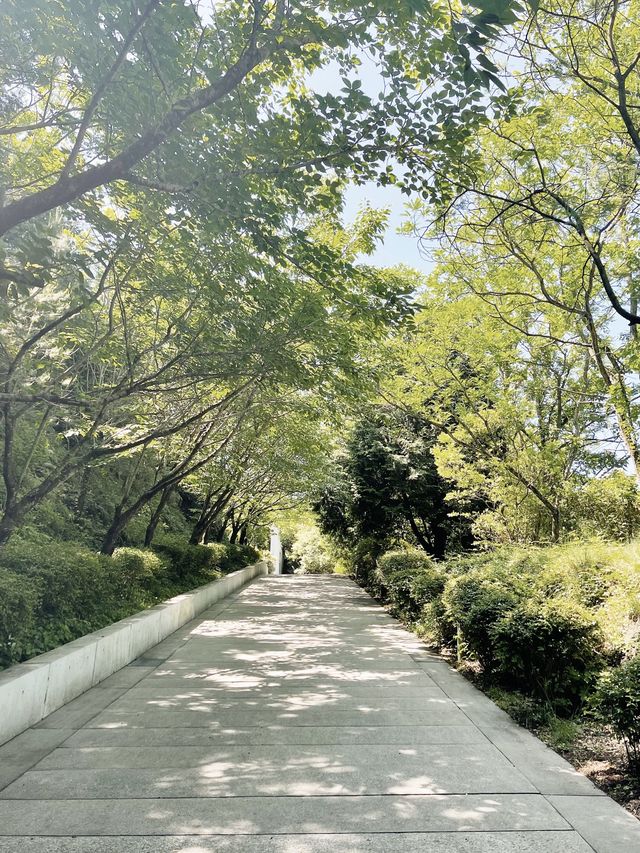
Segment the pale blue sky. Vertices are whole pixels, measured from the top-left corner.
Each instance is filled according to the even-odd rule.
[[[393,266],[401,263],[414,268],[421,272],[426,273],[431,270],[432,264],[420,250],[416,237],[397,233],[397,229],[402,221],[406,198],[396,186],[377,186],[373,183],[368,183],[362,186],[351,186],[346,190],[344,219],[347,224],[355,218],[359,209],[368,203],[373,207],[390,209],[389,227],[383,243],[379,245],[374,254],[368,260],[379,266]]]

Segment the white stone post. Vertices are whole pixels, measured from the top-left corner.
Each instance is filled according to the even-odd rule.
[[[275,575],[281,575],[283,567],[283,551],[280,534],[278,526],[272,525],[270,529],[270,552],[273,562]]]

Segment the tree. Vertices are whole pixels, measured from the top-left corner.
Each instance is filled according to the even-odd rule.
[[[468,22],[456,15],[458,29],[452,29],[450,11],[435,4],[402,2],[353,5],[333,0],[310,4],[275,1],[230,2],[212,11],[188,2],[167,4],[157,0],[134,4],[115,2],[91,8],[76,0],[55,11],[44,2],[19,3],[11,0],[5,6],[0,49],[4,58],[1,136],[11,143],[2,153],[6,179],[0,211],[0,235],[60,207],[91,204],[105,188],[119,181],[180,196],[183,210],[186,198],[195,194],[214,209],[225,209],[229,197],[250,198],[255,171],[286,173],[299,192],[301,182],[290,173],[314,174],[353,167],[362,175],[370,174],[374,163],[394,146],[396,135],[385,120],[391,113],[401,116],[410,87],[426,111],[441,100],[431,86],[444,77],[451,86],[482,82],[484,71],[472,68],[470,48],[458,45],[466,40],[477,54],[492,27],[484,21]],[[358,61],[356,51],[370,51],[389,84],[376,104],[347,75]],[[306,73],[330,61],[336,61],[345,73],[345,87],[340,94],[316,99],[303,85]],[[416,75],[427,84],[418,92],[413,85]]]
[[[470,541],[464,519],[457,514],[459,508],[447,500],[449,485],[440,475],[436,467],[433,450],[437,434],[421,414],[387,407],[376,407],[355,424],[333,483],[329,484],[314,504],[323,530],[347,541],[368,536],[386,543],[402,538],[412,539],[429,554],[442,558],[449,543],[464,547]]]
[[[478,253],[474,251],[474,264],[464,256],[443,253],[421,296],[422,308],[412,329],[396,339],[396,375],[386,382],[384,394],[390,402],[420,414],[436,435],[433,451],[439,473],[453,483],[459,500],[485,502],[478,534],[526,541],[560,537],[569,484],[577,488],[582,478],[607,472],[623,463],[616,455],[617,437],[609,435],[605,396],[587,347],[574,346],[570,332],[556,324],[550,333],[541,321],[538,307],[514,296],[513,311],[505,321],[506,306],[496,312],[494,301],[484,296],[486,290],[497,292],[513,289],[513,270],[508,260],[487,255],[486,263],[477,263]]]
[[[518,56],[518,63],[507,63],[501,76],[510,89],[502,107],[467,146],[467,155],[454,174],[439,173],[440,198],[436,205],[412,204],[413,227],[440,242],[439,282],[433,293],[456,303],[448,336],[452,345],[474,359],[497,333],[507,342],[508,366],[523,363],[522,353],[529,353],[527,372],[535,365],[533,383],[522,377],[509,382],[509,404],[502,417],[494,390],[504,381],[490,364],[479,362],[492,384],[479,381],[492,404],[489,432],[478,419],[466,438],[459,433],[447,441],[470,444],[476,457],[485,451],[506,474],[505,435],[514,451],[520,434],[520,461],[511,473],[553,520],[554,535],[560,535],[564,480],[607,473],[628,459],[639,479],[637,345],[635,328],[637,261],[638,152],[632,119],[640,85],[634,3],[559,3],[543,6],[503,39],[502,49]],[[485,336],[478,347],[470,337],[458,346],[454,326],[471,322],[474,334]],[[616,313],[633,322],[629,333],[620,327]],[[452,470],[459,464],[450,446]],[[487,330],[487,318],[493,317],[493,330]],[[487,448],[486,434],[496,436]]]

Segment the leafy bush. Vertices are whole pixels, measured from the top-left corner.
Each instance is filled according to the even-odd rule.
[[[376,549],[362,545],[360,554],[351,556],[352,564],[361,566],[358,578],[374,595],[389,602],[400,616],[414,623],[419,634],[439,646],[457,646],[459,661],[470,655],[481,664],[484,683],[513,698],[509,712],[518,719],[539,726],[547,715],[573,713],[591,693],[605,661],[611,664],[640,649],[640,542],[624,544],[591,540],[548,547],[506,547],[449,558],[444,564],[433,564],[423,552],[407,549],[395,550],[377,557],[375,572],[371,568]]]
[[[171,567],[168,561],[162,558],[152,550],[123,547],[116,550],[107,565],[114,591],[120,600],[124,601],[128,599],[131,603],[138,602],[140,607],[149,606],[149,595],[156,597],[162,597],[165,591],[168,595],[171,591],[168,587]]]
[[[457,627],[452,621],[445,605],[442,595],[439,595],[430,602],[423,606],[420,620],[416,627],[422,637],[429,643],[439,648],[450,647],[455,644],[457,636]]]
[[[409,621],[417,621],[422,614],[424,606],[439,596],[443,591],[445,584],[445,578],[443,574],[423,551],[410,548],[388,551],[377,560],[377,576],[380,590],[399,614]]]
[[[168,560],[170,567],[170,577],[174,580],[187,583],[194,583],[196,578],[206,578],[212,580],[222,575],[221,565],[227,552],[227,546],[221,543],[209,545],[194,545],[176,537],[165,537],[152,547],[155,552]]]
[[[530,601],[520,604],[495,622],[489,629],[489,641],[492,648],[492,659],[495,676],[503,683],[550,705],[556,710],[569,711],[577,708],[594,682],[603,662],[601,653],[603,642],[598,626],[591,614],[575,604],[560,600]]]
[[[492,631],[497,622],[517,606],[519,600],[517,594],[500,580],[484,576],[477,571],[452,579],[447,585],[443,598],[446,616],[457,627],[459,641],[463,640],[466,648],[478,659],[482,666],[484,675],[487,680],[491,677],[494,665],[494,648]],[[459,656],[463,653],[459,647]]]
[[[254,562],[259,555],[251,547],[220,544],[210,546],[190,546],[184,543],[169,542],[156,551],[126,547],[117,549],[112,557],[103,556],[77,543],[36,541],[32,542],[14,539],[0,551],[0,667],[7,666],[60,645],[190,588],[204,584],[227,572]]]
[[[4,547],[0,553],[0,568],[13,572],[38,589],[39,593],[38,609],[34,616],[33,644],[35,653],[65,643],[106,623],[118,605],[105,558],[82,546],[71,543],[32,544],[16,540]]]
[[[362,537],[357,543],[353,550],[348,553],[347,564],[354,579],[377,597],[380,597],[376,589],[377,565],[377,559],[383,551],[383,547],[376,539],[369,537]]]
[[[217,549],[219,570],[224,574],[241,569],[258,561],[260,557],[259,551],[255,548],[249,545],[242,545],[230,543],[213,543],[206,546],[207,548]]]
[[[31,652],[34,623],[34,615],[39,605],[40,591],[37,584],[8,571],[0,570],[0,668],[5,667],[28,656]]]
[[[602,718],[611,725],[617,736],[624,742],[629,762],[636,770],[640,770],[640,656],[636,656],[625,663],[611,673],[601,682],[596,697],[595,704]]]

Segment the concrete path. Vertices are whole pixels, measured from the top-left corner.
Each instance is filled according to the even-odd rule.
[[[0,853],[211,853],[418,853],[640,853],[640,823],[592,786],[590,782],[510,719],[349,581],[334,577],[263,578],[218,605],[92,690],[0,749]]]

